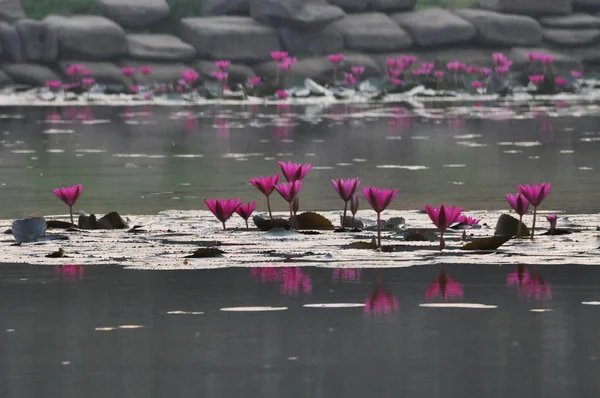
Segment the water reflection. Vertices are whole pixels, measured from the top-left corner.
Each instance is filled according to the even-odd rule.
[[[67,264],[63,265],[62,264],[54,266],[54,270],[55,274],[59,279],[71,282],[75,282],[81,280],[83,276],[84,272],[84,267],[79,265],[71,264]]]
[[[338,268],[332,270],[332,277],[334,283],[347,282],[356,282],[360,281],[361,277],[361,269],[357,268]]]
[[[312,280],[310,275],[305,268],[299,267],[262,267],[258,268],[253,268],[250,273],[262,283],[280,283],[281,290],[281,294],[288,296],[295,297],[303,293],[308,295],[312,293]]]
[[[453,277],[446,272],[443,264],[441,264],[439,271],[433,283],[427,288],[426,297],[428,300],[432,300],[438,297],[444,300],[455,299],[459,299],[464,297],[463,285],[455,281]]]
[[[537,301],[548,301],[552,299],[552,288],[550,284],[543,276],[539,266],[533,266],[531,273],[526,265],[521,264],[514,268],[507,277],[507,284],[516,287],[517,292],[520,297]]]
[[[371,294],[367,298],[364,309],[366,314],[379,315],[384,315],[399,311],[399,302],[392,292],[385,287],[383,281],[383,270],[377,270],[375,287]]]

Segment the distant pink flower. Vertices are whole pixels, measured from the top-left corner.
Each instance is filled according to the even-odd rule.
[[[274,186],[277,191],[291,206],[294,200],[297,196],[302,186],[302,180],[296,180],[281,184]]]
[[[224,231],[226,228],[226,222],[233,214],[237,208],[241,203],[241,199],[238,198],[234,199],[203,199],[207,207],[219,221],[221,221]]]
[[[555,214],[548,214],[546,218],[547,220],[550,224],[550,235],[553,235],[555,231],[557,223],[557,215]]]
[[[486,76],[490,75],[491,73],[491,69],[489,68],[481,68],[479,71],[481,75]]]
[[[83,77],[84,76],[90,76],[92,75],[92,71],[87,69],[85,70],[81,73]]]
[[[139,87],[138,85],[134,85],[129,88],[130,93],[135,94],[139,93]]]
[[[532,62],[535,61],[540,61],[543,55],[543,54],[536,52],[529,52],[527,55],[529,60]]]
[[[332,270],[333,283],[345,282],[349,281],[352,282],[358,282],[361,278],[361,268],[336,268]]]
[[[280,62],[287,58],[288,57],[288,53],[287,52],[279,51],[274,51],[270,53],[272,59],[276,62]]]
[[[508,73],[510,70],[510,66],[508,65],[499,65],[495,67],[496,72],[501,73],[499,74]]]
[[[286,162],[280,161],[278,163],[282,171],[283,176],[288,182],[300,180],[303,180],[311,169],[313,165],[309,163],[305,164],[293,163],[290,161]]]
[[[71,224],[74,224],[73,219],[73,214],[72,209],[74,205],[83,192],[83,185],[78,184],[73,186],[72,186],[53,189],[53,193],[62,201],[69,206],[71,222]]]
[[[82,84],[86,87],[88,88],[93,86],[95,83],[95,79],[93,78],[83,78],[82,80]]]
[[[363,188],[363,194],[366,200],[377,214],[377,247],[381,248],[381,222],[380,215],[391,203],[396,197],[400,189],[390,189],[367,186]]]
[[[531,233],[531,239],[535,238],[534,237],[537,209],[550,192],[553,184],[547,183],[540,183],[542,184],[524,185],[517,185],[517,188],[522,195],[530,202],[534,209],[533,214],[533,223]]]
[[[568,80],[563,77],[556,77],[554,80],[555,84],[560,87],[562,87],[566,85]]]
[[[463,215],[461,214],[457,219],[456,221],[462,224],[469,226],[473,226],[479,224],[479,222],[482,220],[469,216]]]
[[[219,60],[215,62],[216,67],[220,70],[223,71],[227,70],[231,64],[232,63],[228,60]]]
[[[280,99],[287,99],[289,98],[289,94],[284,90],[277,90],[276,93],[277,98]]]
[[[465,72],[468,74],[474,74],[479,72],[479,68],[475,66],[466,66],[465,68]]]
[[[257,76],[250,78],[248,81],[250,85],[250,86],[254,87],[260,84],[261,82],[261,78]]]
[[[222,82],[227,80],[229,75],[228,73],[223,71],[224,70],[220,70],[212,72],[212,76],[216,78],[219,82]]]
[[[235,210],[236,213],[244,220],[246,224],[246,228],[248,228],[248,220],[254,211],[256,207],[256,202],[251,202],[249,203],[243,203],[238,206]]]
[[[66,70],[66,74],[69,76],[73,77],[77,75],[81,74],[85,71],[85,67],[81,64],[71,64]]]
[[[249,181],[251,184],[266,196],[270,196],[279,180],[280,176],[277,174],[272,176],[255,178],[250,178]]]
[[[583,75],[583,73],[579,71],[571,71],[571,75],[576,78],[581,78]]]
[[[359,77],[364,73],[365,69],[365,67],[363,66],[352,66],[351,69],[352,74],[358,78]]]
[[[543,63],[541,64],[547,65],[553,62],[554,62],[555,58],[554,56],[547,54],[542,54],[540,60]]]
[[[121,69],[123,74],[124,75],[128,77],[132,77],[136,72],[136,69],[132,67],[124,67]]]
[[[433,283],[428,288],[426,294],[426,298],[430,300],[438,296],[444,300],[462,298],[464,295],[462,284],[457,282],[449,275],[445,271],[443,266],[441,266],[440,270]]]
[[[297,62],[297,58],[293,57],[286,57],[281,61],[277,63],[278,68],[286,71],[290,70],[293,65]]]
[[[515,194],[510,194],[510,193],[505,196],[509,204],[518,215],[519,213],[519,222],[517,232],[517,238],[519,238],[522,227],[522,219],[523,215],[527,213],[529,206],[529,201],[521,193]]]
[[[153,98],[153,93],[151,92],[149,92],[145,94],[144,97],[145,100],[149,100]]]
[[[449,62],[447,65],[447,69],[455,73],[465,69],[465,64],[457,61],[452,61],[454,62]]]
[[[392,84],[396,85],[394,86],[399,86],[403,84],[403,80],[396,78],[391,78],[390,80]]]
[[[52,91],[57,91],[61,88],[62,84],[62,82],[57,80],[58,81],[48,81],[46,82],[46,86]]]
[[[442,79],[444,77],[445,73],[444,71],[435,71],[434,74],[435,77],[439,79]]]
[[[452,206],[448,207],[442,204],[439,208],[433,208],[432,206],[426,205],[424,209],[430,218],[432,222],[436,225],[440,234],[440,250],[443,250],[445,247],[445,242],[443,238],[444,232],[457,220],[461,213],[463,209],[459,207]]]
[[[184,70],[181,74],[181,76],[185,84],[190,85],[199,79],[199,75],[195,70],[191,69],[186,69],[188,70]]]
[[[545,78],[545,76],[543,75],[529,75],[528,77],[530,82],[534,84],[534,85],[538,85],[542,84]]]
[[[148,66],[141,66],[139,67],[140,73],[144,76],[145,76],[149,75],[152,71],[152,67]]]
[[[411,66],[416,62],[417,58],[415,56],[411,56],[405,55],[400,57],[400,62],[404,64],[407,68]]]
[[[475,89],[483,88],[486,85],[483,82],[479,81],[473,81],[472,83],[471,81],[471,86]]]
[[[493,60],[496,65],[502,65],[506,63],[506,61],[508,61],[507,57],[502,53],[494,53],[492,57],[493,57]]]
[[[328,57],[329,61],[334,65],[337,66],[343,62],[344,58],[345,58],[343,54],[332,54],[328,55]]]
[[[345,73],[344,76],[344,84],[348,86],[354,86],[357,84],[357,80],[355,76],[351,73]]]

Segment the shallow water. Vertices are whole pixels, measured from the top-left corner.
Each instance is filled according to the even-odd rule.
[[[32,213],[43,214],[65,213],[66,207],[50,193],[52,188],[78,183],[84,183],[84,193],[75,208],[95,213],[103,213],[113,210],[128,214],[153,214],[165,209],[203,209],[202,198],[236,196],[262,203],[261,194],[247,183],[248,177],[277,173],[277,159],[313,163],[301,193],[302,207],[317,210],[334,210],[342,204],[329,183],[330,178],[359,177],[367,184],[401,188],[401,192],[392,209],[420,209],[426,203],[455,203],[470,209],[507,209],[503,194],[514,191],[516,183],[552,182],[555,188],[543,206],[575,213],[592,213],[600,211],[600,192],[596,187],[600,159],[597,155],[600,142],[597,104],[548,104],[504,104],[500,107],[448,105],[409,111],[392,104],[329,104],[281,107],[254,105],[230,107],[221,106],[178,107],[41,107],[3,108],[0,142],[0,218],[22,217]],[[284,202],[277,197],[273,207],[284,210]]]
[[[51,266],[4,265],[0,274],[0,396],[13,398],[45,396],[80,397],[162,398],[166,396],[244,397],[363,397],[367,396],[488,397],[592,397],[600,394],[600,343],[597,338],[599,305],[600,295],[594,282],[600,278],[600,268],[579,266],[526,268],[527,275],[544,285],[543,294],[531,295],[514,283],[514,266],[446,266],[444,271],[453,281],[454,297],[446,302],[485,304],[491,308],[426,308],[422,304],[447,301],[437,295],[427,298],[426,293],[440,272],[439,266],[349,272],[305,267],[301,277],[293,268],[280,280],[266,268],[254,273],[249,269],[225,269],[205,271],[145,272],[125,270],[115,267],[86,267],[79,271],[59,271]],[[363,307],[321,308],[306,305],[341,303],[363,305],[376,290],[395,303],[387,314],[374,314]],[[279,307],[280,311],[223,311],[224,308],[247,307]]]

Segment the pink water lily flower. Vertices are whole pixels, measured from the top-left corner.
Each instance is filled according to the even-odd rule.
[[[571,71],[571,75],[575,78],[581,78],[583,77],[583,73],[579,71]]]
[[[277,98],[280,99],[284,99],[284,100],[289,98],[289,94],[284,90],[277,90],[276,93]]]
[[[269,198],[280,178],[279,173],[273,176],[254,178],[249,179],[250,184],[251,184],[266,196],[268,212],[269,212],[269,216],[272,220],[272,215]]]
[[[62,85],[62,82],[58,80],[54,81],[48,81],[46,82],[46,86],[52,91],[56,91],[60,89]]]
[[[224,231],[226,228],[225,222],[230,218],[241,203],[241,199],[237,198],[233,199],[203,199],[207,207],[219,221],[221,221]]]
[[[248,220],[254,211],[256,207],[256,202],[252,202],[248,203],[243,203],[238,206],[235,210],[236,213],[245,220],[246,226],[246,228],[249,228],[248,224]]]
[[[367,201],[376,212],[377,214],[377,247],[381,248],[381,221],[380,216],[383,211],[388,207],[398,194],[399,189],[392,189],[373,187],[369,186],[363,188],[363,193]]]
[[[232,63],[228,60],[219,60],[215,62],[215,65],[219,70],[224,71],[228,69],[231,64]]]
[[[278,163],[282,171],[284,178],[289,182],[299,180],[303,180],[311,169],[313,164],[305,164],[293,163],[290,161],[286,162],[280,161]]]
[[[522,219],[523,215],[527,213],[529,206],[529,201],[522,194],[518,193],[519,194],[506,194],[506,199],[515,212],[519,215],[519,221],[516,238],[520,238],[522,227]]]
[[[442,204],[439,208],[434,208],[430,205],[426,205],[424,209],[438,229],[440,233],[440,250],[443,250],[445,247],[445,242],[443,238],[444,233],[457,219],[460,216],[463,209],[459,207],[452,206],[448,207]]]
[[[517,188],[522,195],[530,202],[534,209],[533,212],[533,222],[531,234],[531,239],[535,238],[534,237],[534,232],[535,228],[536,220],[537,209],[550,192],[553,184],[547,183],[540,183],[542,184],[524,185],[517,185]]]
[[[480,220],[473,217],[464,215],[460,215],[457,219],[456,221],[464,225],[471,226],[471,227],[475,225],[479,224]]]
[[[140,73],[144,76],[145,76],[149,75],[152,71],[152,67],[150,66],[141,66],[139,67]]]
[[[82,79],[82,83],[85,87],[89,88],[92,87],[95,83],[95,79],[93,78],[84,78]]]
[[[287,58],[288,57],[288,53],[287,52],[279,51],[274,51],[270,53],[272,59],[276,62],[280,62]]]
[[[342,229],[345,223],[348,204],[349,200],[350,202],[360,184],[360,180],[356,178],[352,178],[350,179],[332,179],[331,182],[340,197],[345,203],[342,221]]]
[[[124,67],[121,69],[123,74],[124,75],[128,77],[132,77],[136,72],[136,69],[132,67]]]
[[[83,184],[78,184],[73,186],[72,186],[53,189],[53,193],[62,201],[69,206],[71,224],[75,225],[74,224],[73,219],[73,212],[72,210],[73,206],[81,195],[83,191]]]
[[[547,220],[550,224],[550,229],[549,233],[550,235],[554,235],[555,229],[556,231],[557,219],[557,215],[555,214],[548,214],[546,218]]]
[[[294,202],[297,197],[300,190],[302,186],[302,180],[294,180],[296,181],[291,181],[274,186],[277,191],[289,204],[290,219],[292,223],[294,222],[293,211],[293,206]]]
[[[254,87],[260,84],[261,82],[261,78],[257,76],[256,76],[249,79],[248,82],[250,86]]]
[[[554,79],[555,84],[560,87],[564,87],[567,83],[567,79],[559,76]]]

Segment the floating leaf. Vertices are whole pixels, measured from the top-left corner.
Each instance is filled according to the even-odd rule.
[[[358,242],[353,242],[345,246],[346,248],[355,249],[364,249],[373,250],[377,249],[377,246],[375,242],[371,242],[357,241]]]
[[[334,227],[330,220],[321,215],[317,213],[311,212],[305,212],[296,216],[297,229],[325,230],[333,230]]]
[[[49,220],[45,223],[47,223],[47,228],[50,229],[68,229],[74,226],[69,222],[62,221],[56,220]]]
[[[47,226],[46,221],[41,217],[32,217],[30,218],[15,220],[12,224],[12,233],[18,243],[24,242],[34,242],[41,238],[46,234]]]
[[[266,219],[256,215],[253,217],[253,221],[257,228],[262,231],[268,231],[272,229],[276,229],[278,228],[285,229],[289,230],[291,227],[290,222],[287,220],[279,218],[271,219]]]
[[[58,248],[60,249],[56,251],[48,254],[44,257],[51,258],[60,258],[65,257],[64,255],[64,251],[62,248]]]
[[[413,242],[422,241],[432,241],[437,240],[437,236],[434,231],[424,230],[408,230],[404,236],[404,241],[415,241]]]
[[[464,250],[494,250],[496,249],[511,239],[511,236],[504,236],[497,235],[490,237],[486,238],[476,239],[469,243],[465,245],[460,249]]]
[[[519,220],[507,214],[502,214],[499,218],[496,225],[495,231],[495,235],[506,236],[516,236],[519,223]],[[530,235],[529,229],[522,222],[521,231],[521,236],[525,237]]]
[[[200,258],[217,257],[221,257],[225,252],[217,248],[209,247],[205,247],[203,248],[199,248],[192,254],[184,257],[187,258]]]

